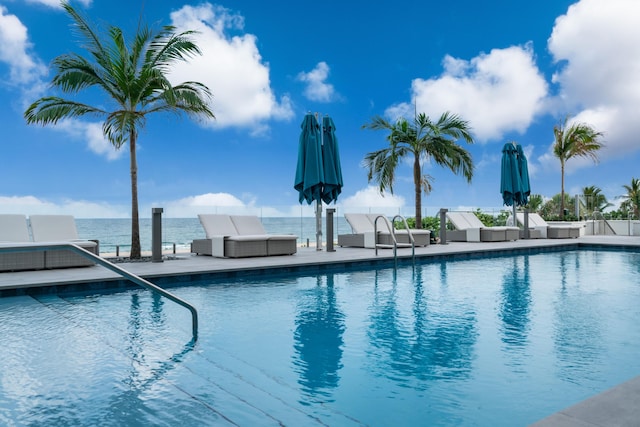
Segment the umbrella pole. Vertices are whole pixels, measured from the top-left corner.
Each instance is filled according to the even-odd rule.
[[[322,239],[322,201],[316,201],[316,250],[321,252],[323,246]]]

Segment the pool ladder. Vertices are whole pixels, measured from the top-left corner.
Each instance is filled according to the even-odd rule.
[[[192,318],[192,326],[193,342],[197,341],[198,331],[198,316],[197,311],[194,306],[176,296],[171,293],[144,279],[76,245],[71,243],[29,243],[8,245],[0,246],[0,252],[39,252],[49,250],[67,249],[89,259],[140,286],[157,293],[178,304],[186,308],[191,312]]]
[[[378,248],[393,248],[394,252],[394,261],[397,266],[397,247],[405,248],[412,247],[412,259],[415,263],[415,241],[410,229],[404,217],[400,215],[395,215],[390,222],[384,215],[379,215],[375,218],[374,225],[375,251],[376,257],[378,254]],[[378,219],[382,219],[391,236],[392,244],[386,244],[378,243]],[[396,237],[394,224],[397,219],[402,221],[409,237],[409,243],[399,243]]]

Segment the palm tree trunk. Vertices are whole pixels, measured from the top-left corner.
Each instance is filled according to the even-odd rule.
[[[564,196],[564,181],[565,175],[564,177],[565,170],[563,161],[561,161],[561,201],[560,206],[561,204],[560,215],[560,219],[564,221],[564,214],[565,206],[564,201],[565,203]]]
[[[129,145],[130,149],[130,164],[131,186],[131,201],[132,213],[131,236],[131,246],[130,259],[141,259],[141,254],[139,224],[138,194],[137,187],[137,170],[136,147],[136,134],[133,129],[130,133],[130,141]]]
[[[421,197],[422,189],[420,175],[421,170],[420,166],[419,155],[418,153],[415,154],[413,170],[415,189],[415,225],[416,229],[422,229],[421,203]]]

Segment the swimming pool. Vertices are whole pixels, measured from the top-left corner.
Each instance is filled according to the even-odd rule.
[[[172,292],[197,306],[200,314],[199,342],[191,346],[189,312],[142,289],[103,295],[49,295],[0,298],[0,425],[183,425],[292,425],[367,425],[508,426],[527,425],[565,407],[640,374],[640,252],[577,250],[517,256],[430,262],[411,267],[342,271],[318,275],[291,275],[211,281],[173,288]]]

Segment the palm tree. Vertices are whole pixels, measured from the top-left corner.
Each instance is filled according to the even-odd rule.
[[[584,201],[584,206],[586,216],[594,213],[595,211],[602,212],[608,207],[613,205],[607,201],[606,196],[602,192],[600,188],[596,186],[589,186],[582,189],[582,197]]]
[[[528,201],[527,206],[531,212],[538,212],[541,208],[543,204],[543,199],[542,195],[538,194],[531,194]]]
[[[567,210],[574,213],[575,207],[575,200],[568,193],[563,196],[559,193],[558,193],[544,203],[539,212],[542,217],[548,220],[556,220],[561,218],[557,214],[561,206],[566,206]]]
[[[590,157],[596,164],[599,160],[596,152],[604,146],[599,139],[604,135],[594,130],[591,126],[583,123],[574,123],[568,126],[569,117],[566,117],[562,124],[554,126],[554,140],[553,151],[554,155],[560,159],[561,167],[561,195],[560,218],[564,219],[565,200],[564,195],[565,171],[565,165],[568,160],[573,157]]]
[[[390,131],[387,139],[389,146],[380,150],[369,153],[365,156],[363,164],[368,170],[368,180],[378,182],[380,193],[387,189],[393,194],[393,186],[395,179],[395,171],[401,159],[407,156],[413,156],[413,178],[415,186],[415,206],[416,228],[422,228],[421,203],[422,190],[426,194],[430,193],[432,177],[422,173],[421,162],[430,158],[439,165],[447,167],[456,174],[462,173],[469,183],[472,179],[473,171],[473,163],[470,153],[455,142],[462,138],[468,143],[473,143],[469,123],[456,115],[445,112],[435,123],[423,113],[416,116],[412,123],[402,117],[395,123],[391,123],[379,116],[375,116],[370,123],[363,125],[363,129]]]
[[[176,85],[170,84],[167,74],[172,64],[201,53],[198,47],[190,38],[194,31],[177,32],[173,26],[165,26],[156,34],[147,28],[139,28],[129,47],[121,29],[111,26],[108,30],[108,37],[104,41],[88,22],[65,1],[61,4],[73,20],[76,28],[83,39],[83,46],[89,53],[88,59],[73,53],[61,55],[53,60],[55,72],[51,85],[65,93],[74,94],[89,88],[98,87],[114,105],[113,109],[102,109],[102,103],[94,106],[54,96],[44,97],[34,102],[23,114],[28,124],[54,125],[61,119],[91,115],[105,118],[102,128],[105,138],[117,149],[129,141],[131,188],[132,229],[131,259],[141,258],[139,227],[136,148],[139,130],[145,126],[147,115],[153,113],[168,112],[176,114],[185,113],[193,118],[215,118],[208,105],[212,95],[206,86],[197,82],[186,82]]]
[[[626,195],[621,196],[626,200],[622,203],[621,207],[628,211],[632,210],[635,219],[639,219],[640,209],[640,179],[632,178],[630,185],[623,185],[623,186],[627,192]]]

